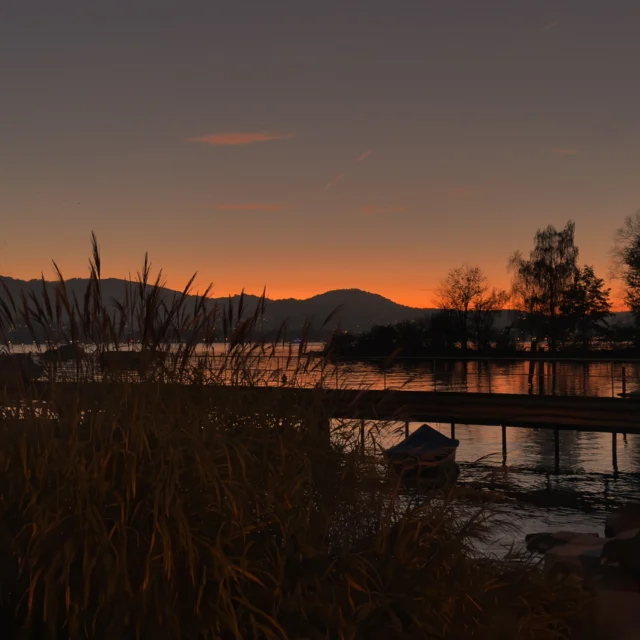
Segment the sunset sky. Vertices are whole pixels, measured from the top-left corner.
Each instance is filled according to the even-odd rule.
[[[494,284],[507,287],[506,259],[515,249],[529,251],[536,228],[575,219],[581,259],[606,277],[613,234],[622,221],[640,207],[640,2],[636,0],[453,0],[279,1],[5,0],[0,3],[0,274],[20,278],[52,276],[50,260],[55,258],[66,277],[85,276],[91,230],[99,236],[106,276],[122,277],[137,270],[145,251],[166,271],[169,285],[178,288],[197,270],[200,289],[212,280],[217,295],[266,289],[270,298],[306,297],[329,289],[359,287],[417,307],[433,304],[433,290],[449,269],[465,262],[481,266]]]

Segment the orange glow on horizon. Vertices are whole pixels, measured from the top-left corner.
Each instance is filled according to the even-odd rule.
[[[149,253],[153,280],[162,267],[163,281],[168,288],[181,291],[196,272],[191,292],[201,294],[212,284],[211,296],[217,298],[238,294],[242,291],[259,296],[266,287],[266,296],[271,300],[290,299],[307,299],[329,291],[341,289],[358,289],[382,296],[398,304],[420,309],[438,308],[438,286],[450,268],[457,265],[440,260],[422,265],[422,259],[409,256],[405,259],[367,260],[363,257],[346,255],[339,259],[325,256],[307,262],[304,245],[292,245],[273,253],[259,253],[252,259],[235,260],[229,252],[220,251],[214,242],[210,252],[191,255],[187,246],[178,252],[174,247],[159,247]],[[139,254],[134,248],[138,241],[114,255],[115,242],[111,239],[102,252],[102,278],[136,278],[143,260],[129,257]],[[46,280],[56,280],[50,261],[26,251],[16,252],[15,259],[0,264],[0,275],[26,280],[39,279],[43,271]],[[88,277],[87,253],[85,245],[58,258],[59,250],[50,250],[66,279]],[[478,260],[479,265],[488,278],[490,286],[510,291],[511,277],[501,260],[497,265]],[[612,311],[625,311],[621,281],[611,280],[605,284],[611,288]],[[287,205],[249,202],[248,204],[233,204],[220,205],[240,209],[252,207],[275,207]],[[595,265],[596,274],[607,273],[605,264]]]
[[[218,298],[239,294],[243,289],[247,295],[261,295],[265,287],[267,298],[273,300],[294,299],[305,300],[332,290],[347,289],[357,289],[382,296],[398,304],[419,309],[429,309],[438,308],[437,288],[440,281],[433,282],[425,281],[414,287],[408,282],[399,286],[398,279],[388,274],[372,274],[363,281],[357,282],[355,278],[346,276],[340,277],[336,274],[330,274],[324,285],[321,277],[316,277],[305,283],[292,279],[289,272],[272,285],[266,284],[248,266],[246,275],[235,273],[233,277],[209,280],[201,273],[197,274],[191,289],[192,294],[202,294],[211,283],[213,286],[209,297]],[[182,291],[193,274],[191,271],[163,269],[163,285],[170,289]],[[136,279],[139,268],[131,270],[103,269],[102,278]],[[620,290],[614,289],[611,295],[612,311],[616,313],[628,310],[623,301],[623,295]],[[17,273],[0,273],[16,279],[32,280],[41,278],[40,273]],[[88,277],[88,270],[83,273],[69,273],[62,269],[63,276],[67,279]],[[510,279],[506,276],[504,281],[490,284],[510,290]],[[52,281],[56,278],[52,270],[44,273],[46,280]],[[153,261],[151,279],[155,280],[158,272]],[[509,302],[504,309],[510,310],[515,307]]]

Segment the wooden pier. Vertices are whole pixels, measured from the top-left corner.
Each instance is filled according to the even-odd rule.
[[[419,391],[315,389],[311,388],[186,385],[163,383],[98,383],[84,382],[79,384],[58,382],[53,385],[37,384],[31,388],[30,395],[33,400],[50,400],[61,409],[70,400],[76,407],[91,408],[103,393],[123,397],[132,392],[137,385],[143,384],[158,394],[158,399],[173,397],[182,402],[206,402],[214,407],[248,410],[253,406],[266,406],[272,411],[287,414],[296,406],[315,407],[314,415],[320,426],[333,418],[359,420],[363,450],[365,421],[393,421],[405,423],[405,434],[409,435],[409,422],[431,422],[448,424],[454,438],[456,425],[500,426],[502,431],[502,456],[504,465],[507,459],[507,427],[546,429],[554,432],[556,470],[559,466],[559,431],[564,430],[612,433],[612,466],[617,472],[617,434],[640,434],[640,401],[636,399],[575,396],[552,396]],[[12,394],[5,391],[3,400],[10,404]],[[12,398],[14,402],[23,396],[19,393]]]
[[[586,431],[612,433],[640,433],[640,400],[628,398],[608,398],[577,396],[548,396],[490,393],[461,393],[457,392],[319,389],[279,387],[216,386],[184,385],[165,383],[144,383],[158,387],[160,392],[189,397],[207,398],[214,403],[224,405],[247,395],[261,397],[272,405],[284,406],[312,401],[328,417],[348,419],[387,420],[402,422],[433,422],[457,424],[489,425],[541,429]],[[94,396],[94,390],[104,390],[103,385],[89,382],[79,383],[55,383],[55,396],[73,394],[83,404]],[[35,398],[46,399],[52,389],[44,384],[36,388]],[[109,383],[109,387],[113,393],[137,385],[135,383]]]
[[[430,421],[443,423],[506,426],[515,427],[616,433],[614,432],[640,433],[640,401],[627,399],[591,397],[546,396],[445,392],[402,391],[397,392],[381,391],[347,392],[329,392],[328,401],[335,417],[377,419],[407,421]]]
[[[236,402],[241,397],[262,398],[273,406],[287,406],[313,401],[314,405],[322,408],[325,416],[335,418],[412,422],[419,421],[455,424],[487,425],[543,429],[619,433],[640,433],[640,399],[570,396],[547,396],[514,394],[417,391],[314,389],[309,388],[187,385],[164,383],[116,383],[107,385],[112,393],[124,392],[137,384],[153,385],[162,394],[180,395],[187,401],[190,397],[208,400],[213,403],[223,405]],[[90,403],[96,391],[104,391],[104,384],[85,382],[79,384],[60,382],[55,384],[54,396],[73,394],[81,404]],[[54,389],[43,383],[35,389],[34,398],[46,399]]]

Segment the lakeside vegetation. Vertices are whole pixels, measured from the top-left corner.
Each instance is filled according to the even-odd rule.
[[[466,265],[451,269],[438,288],[439,312],[431,316],[391,325],[377,326],[362,334],[336,333],[326,345],[325,353],[346,358],[434,357],[438,356],[461,357],[478,356],[537,357],[540,352],[565,357],[640,357],[640,212],[627,218],[617,234],[613,255],[615,272],[624,285],[624,302],[630,310],[632,321],[626,324],[612,324],[611,291],[592,266],[578,264],[579,252],[574,240],[575,226],[571,221],[560,231],[551,225],[536,232],[532,249],[527,258],[517,251],[507,262],[513,279],[511,291],[493,288],[479,267]],[[514,309],[506,326],[496,327],[496,321],[508,304]]]
[[[3,638],[161,638],[165,639],[288,638],[501,638],[540,639],[585,637],[591,621],[590,597],[581,583],[565,576],[545,577],[538,567],[515,555],[491,562],[476,551],[497,519],[491,508],[450,492],[412,498],[400,492],[397,479],[357,452],[352,424],[327,421],[329,407],[319,405],[313,394],[285,407],[254,391],[260,383],[252,369],[252,358],[273,352],[274,345],[250,341],[260,317],[260,309],[247,316],[243,308],[209,309],[203,299],[187,309],[188,286],[168,304],[157,293],[162,278],[153,279],[146,261],[125,302],[114,311],[103,297],[100,282],[100,257],[95,239],[90,284],[82,301],[68,296],[61,273],[54,298],[6,299],[0,307],[0,332],[19,322],[47,333],[42,348],[68,343],[92,343],[101,353],[115,349],[133,328],[141,337],[140,351],[148,354],[167,353],[170,342],[181,346],[143,372],[143,382],[130,383],[125,371],[97,377],[86,353],[75,349],[74,385],[51,382],[44,391],[22,379],[5,381],[0,388],[0,632]],[[209,344],[221,322],[230,347],[223,364],[191,359],[196,345]],[[242,394],[226,395],[220,367],[233,367],[244,387]],[[299,368],[327,364],[298,357]]]

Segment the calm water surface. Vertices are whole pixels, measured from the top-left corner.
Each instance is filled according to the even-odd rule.
[[[612,508],[626,502],[640,501],[640,435],[617,436],[617,471],[612,462],[612,434],[560,432],[559,467],[556,471],[553,431],[507,427],[507,465],[502,465],[502,443],[500,427],[457,425],[455,435],[460,441],[457,458],[461,468],[460,483],[502,489],[520,494],[522,500],[509,502],[502,507],[523,532],[515,541],[522,541],[525,533],[550,530],[599,531],[602,536],[605,517]],[[530,377],[530,362],[498,360],[468,362],[435,360],[415,365],[406,362],[384,373],[375,365],[366,363],[344,364],[323,374],[326,386],[453,391],[603,396],[616,397],[625,387],[627,392],[640,390],[640,362],[561,362],[553,366],[547,362]],[[265,369],[265,383],[278,384],[284,371],[291,373],[296,363],[287,361],[288,348],[280,348],[276,357],[262,360],[255,365]],[[298,378],[299,384],[312,385],[318,381],[320,373],[312,371]],[[386,435],[379,444],[389,445],[403,437],[398,429],[398,435]],[[496,550],[514,541],[513,536],[504,534],[496,543]],[[450,425],[431,424],[450,436]],[[217,345],[216,354],[224,353],[224,345]],[[409,430],[417,429],[421,423],[412,423]]]
[[[509,500],[501,508],[513,523],[520,526],[522,533],[515,541],[522,542],[525,534],[539,531],[566,530],[603,533],[605,516],[615,507],[630,501],[640,501],[640,435],[617,436],[617,471],[612,467],[612,434],[568,432],[559,432],[560,464],[556,473],[554,435],[552,431],[515,428],[507,428],[507,465],[502,465],[502,436],[500,427],[456,425],[455,437],[460,441],[457,458],[461,468],[459,482],[485,488],[492,486],[518,495],[518,499]],[[496,542],[497,547],[511,544],[514,540],[509,533]],[[450,426],[432,423],[432,426],[450,436]],[[410,425],[411,431],[421,425],[416,423]]]
[[[499,535],[491,550],[499,552],[514,543],[521,544],[526,533],[559,530],[603,533],[606,516],[614,508],[627,502],[640,501],[640,435],[616,435],[617,466],[614,470],[611,434],[559,432],[559,464],[556,470],[554,432],[549,431],[507,427],[507,461],[503,467],[501,428],[476,425],[456,425],[455,436],[460,442],[457,458],[461,468],[460,484],[501,489],[514,495],[500,507],[523,532],[514,538],[512,534]],[[604,362],[543,364],[543,378],[536,369],[530,388],[530,363],[526,361],[457,362],[437,360],[416,366],[396,366],[384,377],[375,366],[364,364],[345,365],[355,380],[360,375],[371,389],[387,387],[447,391],[550,394],[556,395],[617,397],[624,388],[628,392],[640,390],[640,364],[636,362]],[[404,437],[399,424],[398,435],[383,437],[382,446],[392,444]],[[431,423],[433,427],[450,436],[450,424]],[[422,423],[410,423],[410,431],[417,429]]]

